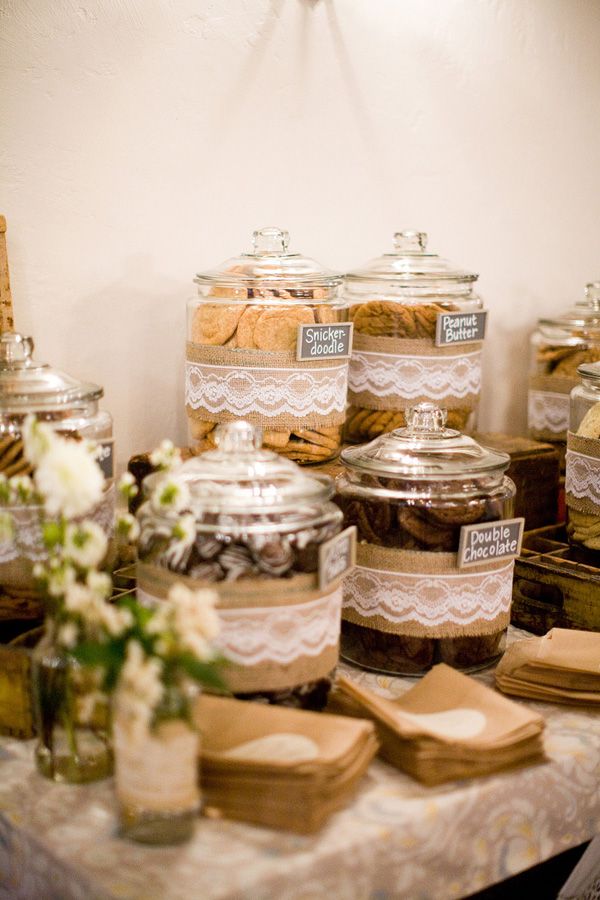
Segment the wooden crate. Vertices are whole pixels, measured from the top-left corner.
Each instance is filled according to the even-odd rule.
[[[515,562],[511,619],[513,624],[537,634],[543,634],[553,627],[600,631],[600,553],[568,546],[564,526],[551,526],[526,532],[524,536],[522,554]]]

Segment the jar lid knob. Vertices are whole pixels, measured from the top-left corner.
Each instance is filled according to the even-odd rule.
[[[405,414],[407,425],[407,430],[409,434],[438,434],[443,431],[447,417],[447,410],[429,402],[423,402],[406,409]]]
[[[426,250],[428,237],[427,233],[411,230],[404,230],[395,233],[393,239],[394,247],[397,251],[410,252],[417,252]]]
[[[4,332],[0,337],[0,361],[8,363],[19,362],[28,362],[31,358],[34,347],[34,343],[32,337],[27,337],[15,332]]]
[[[215,443],[220,450],[226,453],[248,453],[259,449],[262,445],[262,430],[261,428],[243,420],[237,420],[219,425],[215,432]]]
[[[260,255],[280,255],[286,253],[289,243],[289,233],[277,227],[267,227],[253,231],[253,243],[255,254]]]
[[[594,281],[586,285],[585,292],[586,297],[590,304],[596,309],[600,309],[600,281]]]

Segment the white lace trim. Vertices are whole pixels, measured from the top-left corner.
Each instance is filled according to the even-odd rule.
[[[12,517],[14,539],[0,539],[0,564],[4,564],[19,558],[24,558],[36,562],[41,561],[47,558],[47,554],[43,541],[42,533],[41,506],[25,506],[7,508],[6,512]],[[90,519],[99,524],[108,536],[112,534],[114,526],[115,496],[115,488],[112,484],[102,500],[92,512],[83,518]]]
[[[566,453],[566,470],[565,487],[566,493],[580,499],[585,498],[600,506],[600,459],[583,454],[570,449]]]
[[[186,404],[193,409],[203,409],[214,415],[225,412],[237,416],[256,414],[272,418],[283,414],[298,418],[304,418],[309,415],[326,415],[345,412],[348,382],[348,362],[320,368],[284,368],[234,367],[187,361],[185,385]]]
[[[407,399],[427,397],[433,400],[442,400],[450,395],[459,399],[481,393],[481,351],[453,356],[409,356],[359,350],[352,353],[349,372],[349,390],[356,394],[368,392],[378,397],[398,396]]]
[[[566,435],[569,425],[569,394],[564,394],[530,389],[528,395],[528,427],[533,430],[550,432],[557,435]]]
[[[301,656],[318,657],[326,648],[337,646],[340,632],[342,590],[340,586],[330,593],[313,601],[291,605],[268,607],[248,607],[240,609],[217,609],[221,627],[217,643],[224,655],[234,663],[248,667],[264,663],[290,664]],[[140,604],[154,607],[161,602],[160,598],[138,587],[137,591]]]
[[[437,574],[412,574],[378,570],[357,565],[344,580],[344,609],[351,609],[364,618],[379,616],[396,625],[413,621],[425,627],[438,627],[446,624],[465,625],[481,620],[491,621],[509,610],[512,596],[512,578],[514,562],[512,560],[501,568],[483,573]]]

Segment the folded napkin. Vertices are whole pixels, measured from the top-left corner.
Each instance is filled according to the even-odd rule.
[[[195,719],[202,734],[201,777],[207,815],[218,815],[301,832],[310,832],[320,827],[332,813],[346,804],[365,772],[378,747],[372,722],[346,719],[342,717],[202,695],[195,706]]]
[[[496,685],[503,692],[536,699],[578,705],[592,705],[600,703],[600,633],[554,628],[542,637],[523,640],[510,646],[496,669]]]
[[[483,774],[543,759],[542,735],[544,724],[542,717],[516,704],[445,664],[437,665],[418,683],[398,700],[388,700],[344,677],[338,678],[328,709],[347,715],[366,716],[374,720],[381,745],[380,753],[385,759],[428,785]]]

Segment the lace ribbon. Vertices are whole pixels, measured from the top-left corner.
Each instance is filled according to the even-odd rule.
[[[349,398],[352,405],[376,409],[400,409],[408,402],[432,401],[441,402],[448,408],[474,408],[481,390],[481,349],[472,350],[473,343],[458,353],[456,348],[436,348],[424,341],[398,341],[394,339],[376,338],[363,335],[355,336],[349,372]],[[406,352],[411,343],[415,345],[412,352]],[[394,347],[402,348],[404,352],[395,352]],[[384,347],[390,347],[390,352],[384,351]]]
[[[348,381],[348,360],[297,361],[291,352],[238,351],[225,348],[205,347],[195,344],[188,344],[185,379],[185,393],[188,416],[201,420],[218,422],[241,417],[269,427],[298,427],[300,419],[304,428],[333,426],[344,422]]]
[[[358,564],[344,579],[343,619],[383,632],[434,638],[485,634],[500,630],[508,625],[512,591],[513,561],[492,564],[472,570],[458,570],[455,563],[437,564],[432,557],[457,555],[424,552],[420,555],[425,567],[435,571],[412,572],[388,570]],[[410,551],[393,551],[400,561],[404,552],[413,556]]]
[[[0,565],[11,562],[16,559],[24,559],[34,562],[42,561],[47,558],[47,552],[44,545],[42,534],[42,507],[25,505],[16,507],[8,507],[5,511],[11,516],[12,522],[13,537],[8,537],[4,532],[0,537]],[[81,518],[90,519],[99,524],[108,536],[112,535],[114,524],[115,496],[115,488],[112,484],[104,495],[103,499],[92,512]]]
[[[337,663],[342,599],[342,589],[340,584],[321,593],[316,586],[316,575],[300,575],[287,579],[260,580],[248,578],[225,584],[200,582],[148,564],[138,564],[138,599],[148,605],[156,605],[165,597],[171,584],[182,582],[193,588],[210,587],[219,593],[218,612],[221,628],[218,640],[219,647],[232,665],[224,674],[230,690],[239,693],[287,688],[328,675]]]
[[[567,442],[565,488],[568,506],[581,512],[592,514],[600,514],[600,440],[582,437],[569,432]]]
[[[564,394],[530,389],[528,395],[528,429],[541,435],[549,434],[556,438],[565,439],[569,424],[569,394]]]

